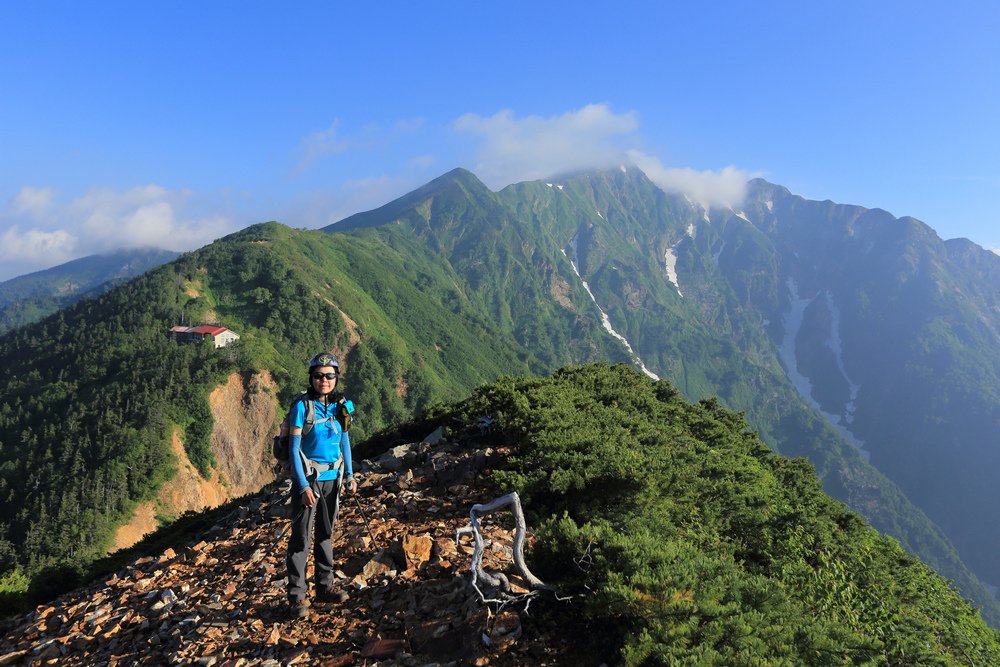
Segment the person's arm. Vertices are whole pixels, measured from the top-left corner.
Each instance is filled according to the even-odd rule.
[[[354,477],[352,462],[352,456],[349,435],[349,431],[343,431],[341,438],[341,447],[345,465],[345,469],[346,481],[348,482],[351,493],[356,493],[357,489],[357,483]]]
[[[292,467],[292,475],[298,492],[301,492],[309,486],[306,476],[303,462],[301,452],[302,429],[298,427],[290,427],[289,434],[289,455]]]
[[[305,404],[300,400],[294,406],[290,417],[289,440],[289,455],[292,467],[292,476],[296,489],[301,496],[303,504],[310,508],[315,502],[315,498],[306,476],[301,451],[302,429],[305,419]]]

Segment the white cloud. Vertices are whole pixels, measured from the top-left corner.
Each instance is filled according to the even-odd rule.
[[[344,182],[335,188],[301,193],[275,210],[273,217],[288,224],[310,228],[318,228],[327,226],[359,212],[372,210],[420,186],[423,182],[409,177],[376,176]]]
[[[9,208],[12,213],[17,215],[24,214],[39,218],[48,211],[55,199],[56,191],[52,188],[40,188],[25,186],[9,201]]]
[[[297,176],[309,170],[323,157],[340,154],[350,151],[367,150],[392,143],[405,136],[417,134],[424,126],[425,120],[420,117],[399,120],[387,127],[377,122],[367,123],[354,132],[345,133],[342,128],[340,119],[334,119],[326,130],[318,131],[308,135],[299,142],[298,151],[299,156],[293,172]]]
[[[69,202],[59,202],[51,190],[43,188],[22,188],[0,214],[0,280],[51,267],[78,257],[130,247],[155,247],[178,251],[194,249],[236,229],[233,219],[218,212],[227,208],[225,203],[212,198],[202,202],[191,191],[171,190],[153,184],[122,191],[105,188],[96,188]],[[44,222],[38,219],[43,212]]]
[[[425,120],[421,117],[414,117],[416,118],[397,120],[392,129],[392,134],[396,135],[411,134],[417,132],[424,126]]]
[[[622,160],[625,154],[624,140],[632,137],[639,127],[635,112],[615,114],[605,104],[591,104],[578,110],[552,117],[530,116],[518,119],[511,110],[501,111],[487,118],[473,113],[462,115],[454,124],[455,129],[482,138],[473,171],[491,187],[502,187],[514,182],[544,178],[579,169],[610,167]]]
[[[434,165],[437,160],[433,155],[426,154],[413,157],[409,160],[408,165],[413,168],[420,169],[427,169]]]
[[[51,232],[34,229],[29,229],[22,232],[16,225],[6,229],[0,236],[0,261],[25,265],[37,264],[44,266],[56,265],[71,259],[76,240],[73,235],[63,230]]]
[[[718,171],[698,171],[687,168],[665,167],[660,160],[628,146],[637,143],[639,124],[635,112],[616,114],[605,104],[591,104],[579,110],[552,117],[530,116],[518,119],[509,109],[487,117],[467,113],[453,123],[458,130],[481,138],[474,171],[486,184],[496,188],[518,181],[548,178],[574,170],[611,167],[627,159],[644,171],[651,180],[664,190],[684,194],[707,207],[736,207],[743,203],[750,174],[731,166]]]
[[[171,191],[156,185],[134,187],[124,192],[107,189],[95,189],[70,204],[72,218],[78,221],[85,235],[81,240],[81,246],[99,251],[111,246],[124,247],[154,246],[179,251],[200,246],[232,230],[232,223],[228,218],[217,214],[201,215],[185,212],[185,208],[192,196],[192,192],[180,190]]]
[[[315,132],[307,136],[300,142],[299,149],[300,156],[295,172],[300,173],[308,169],[320,158],[326,155],[336,154],[344,152],[350,148],[352,142],[339,137],[340,119],[334,119],[331,124],[326,130]]]
[[[747,182],[753,175],[745,171],[729,165],[720,171],[699,171],[688,168],[673,168],[665,167],[658,158],[646,155],[636,150],[631,150],[628,157],[639,168],[657,185],[665,191],[683,194],[705,207],[735,208],[741,206],[746,196]]]

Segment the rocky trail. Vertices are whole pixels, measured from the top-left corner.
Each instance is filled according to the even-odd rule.
[[[288,534],[288,496],[285,485],[276,485],[243,502],[222,521],[178,548],[139,558],[105,579],[67,594],[16,620],[0,644],[0,665],[85,665],[113,666],[176,664],[235,666],[268,665],[509,665],[588,664],[570,656],[574,644],[562,633],[532,623],[527,599],[507,605],[485,604],[469,582],[473,539],[466,534],[456,543],[456,530],[468,524],[470,507],[490,500],[478,481],[483,471],[503,464],[509,452],[503,448],[477,449],[465,443],[442,440],[399,446],[359,466],[364,475],[356,498],[343,494],[333,553],[341,564],[335,584],[341,601],[326,605],[313,600],[308,621],[290,620],[285,601],[285,552]],[[520,581],[512,566],[515,521],[508,511],[483,518],[484,568],[507,572],[516,592]]]

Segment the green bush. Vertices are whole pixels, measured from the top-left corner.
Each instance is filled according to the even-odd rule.
[[[716,399],[687,404],[666,381],[652,382],[630,367],[598,364],[560,371],[549,379],[504,379],[482,388],[455,413],[470,424],[478,414],[496,416],[502,431],[489,436],[517,447],[512,469],[495,473],[497,484],[519,492],[539,538],[533,556],[536,569],[564,592],[575,594],[574,604],[592,626],[603,628],[602,645],[613,645],[619,658],[629,665],[833,665],[1000,664],[998,636],[943,579],[823,492],[811,464],[801,459],[786,459],[772,453],[747,426],[742,415],[724,409]]]

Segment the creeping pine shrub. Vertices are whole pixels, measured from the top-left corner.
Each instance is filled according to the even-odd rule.
[[[610,643],[624,664],[805,665],[1000,664],[998,636],[945,581],[824,493],[809,463],[776,456],[752,433],[741,415],[725,409],[716,399],[689,404],[665,381],[652,382],[629,367],[595,364],[561,371],[548,379],[505,379],[483,388],[459,409],[467,414],[499,414],[503,440],[516,446],[515,469],[494,475],[500,484],[518,491],[538,538],[530,559],[538,575],[574,597],[575,620],[599,629],[604,649]]]

